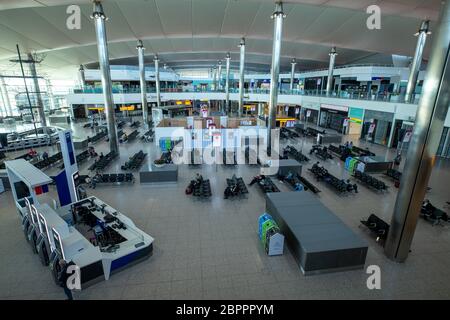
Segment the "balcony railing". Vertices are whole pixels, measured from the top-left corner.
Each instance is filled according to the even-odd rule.
[[[300,90],[296,89],[292,90],[280,89],[278,94],[283,95],[312,96],[317,97],[333,98],[357,100],[380,101],[386,102],[405,103],[405,95],[396,93],[386,92],[380,92],[376,93],[372,92],[354,91],[347,90],[339,91],[333,91],[328,96],[326,90]],[[183,93],[225,93],[225,89],[217,90],[213,90],[210,88],[198,88],[194,89],[190,88],[162,88],[160,93]],[[96,87],[97,88],[88,87],[81,89],[73,89],[73,94],[102,94],[102,88]],[[124,94],[140,94],[140,89],[135,87],[131,88],[113,87],[113,93]],[[253,88],[251,89],[245,89],[244,94],[270,94],[270,89]],[[156,89],[152,87],[153,88],[147,88],[147,93],[156,94]],[[416,94],[412,104],[418,104],[420,95]],[[239,93],[239,88],[230,88],[229,93]]]

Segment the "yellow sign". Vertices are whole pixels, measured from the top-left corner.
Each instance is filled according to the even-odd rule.
[[[133,105],[129,106],[122,106],[120,107],[120,111],[133,111],[135,110],[135,106]]]
[[[102,107],[89,107],[88,110],[93,110],[102,111],[106,108]]]

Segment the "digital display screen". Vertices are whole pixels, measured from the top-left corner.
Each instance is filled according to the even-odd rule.
[[[72,144],[70,132],[68,132],[65,134],[66,138],[66,143],[69,157],[70,165],[74,165],[75,163],[75,157],[73,149],[73,145]]]

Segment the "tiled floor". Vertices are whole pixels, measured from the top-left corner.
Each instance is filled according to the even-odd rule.
[[[385,258],[382,249],[364,229],[358,227],[360,219],[374,212],[389,222],[397,192],[390,180],[381,176],[392,187],[387,194],[378,194],[360,185],[360,194],[342,197],[319,182],[321,201],[335,212],[352,229],[366,239],[370,246],[366,266],[373,264],[380,265],[382,274],[382,290],[368,290],[366,284],[368,275],[362,270],[305,277],[301,273],[288,249],[283,256],[267,257],[257,239],[257,218],[265,209],[264,197],[256,186],[250,187],[247,200],[223,200],[224,180],[235,173],[248,182],[259,173],[259,168],[245,165],[234,168],[206,165],[196,168],[180,166],[178,183],[140,185],[138,181],[132,186],[98,186],[96,190],[88,189],[89,193],[97,196],[133,219],[136,225],[155,238],[154,253],[150,259],[112,276],[109,281],[104,281],[75,294],[76,299],[305,299],[441,299],[450,298],[450,228],[438,226],[434,227],[424,221],[419,221],[410,257],[405,264],[396,264]],[[55,285],[47,268],[42,266],[24,239],[19,218],[14,209],[11,192],[0,195],[0,292],[0,299],[64,299],[63,290]],[[450,161],[437,161],[430,185],[432,189],[428,196],[438,207],[450,200]],[[184,189],[198,171],[211,180],[213,196],[210,200],[200,201],[184,194]],[[149,159],[154,159],[159,154],[155,145],[137,142],[121,145],[121,157],[106,172],[117,172],[130,155],[141,149],[149,153]],[[323,164],[338,177],[348,178],[340,160],[331,160]],[[394,153],[379,146],[369,145],[379,155],[386,154],[393,159]],[[107,144],[103,142],[96,146],[97,151],[107,152]],[[75,136],[86,134],[76,124]],[[90,161],[80,166],[82,173],[87,171]],[[304,141],[304,151],[310,150],[311,141]],[[288,187],[276,181],[282,191],[289,191]],[[304,176],[314,180],[304,167]],[[289,141],[300,148],[301,142]],[[47,171],[53,175],[55,169]]]

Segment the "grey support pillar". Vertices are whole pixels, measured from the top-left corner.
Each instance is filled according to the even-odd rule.
[[[282,3],[276,3],[275,11],[271,17],[274,21],[273,51],[272,52],[271,76],[270,83],[269,110],[269,114],[267,132],[267,149],[269,156],[271,153],[271,146],[272,130],[276,129],[276,117],[278,97],[278,85],[280,62],[281,46],[282,34],[283,20],[285,17],[283,10]]]
[[[212,90],[215,91],[217,91],[217,68],[215,67],[213,67],[212,70],[213,86]]]
[[[154,57],[155,71],[155,78],[156,92],[157,108],[160,108],[161,104],[160,93],[160,86],[159,67],[159,59],[158,55],[155,55]]]
[[[329,67],[327,83],[326,94],[328,96],[330,96],[332,92],[333,88],[333,75],[335,63],[335,59],[337,55],[336,48],[334,47],[333,46],[329,54],[330,58],[329,63]]]
[[[33,78],[34,86],[34,93],[36,97],[37,106],[41,125],[42,127],[46,127],[47,126],[44,109],[44,106],[41,93],[40,91],[39,82],[37,75],[34,57],[31,53],[28,53],[28,57],[29,63],[30,73]]]
[[[222,90],[221,78],[222,74],[222,62],[220,59],[218,62],[218,86],[217,88],[219,91]]]
[[[239,80],[239,96],[238,117],[242,116],[243,107],[244,89],[244,75],[245,55],[245,40],[246,39],[242,38],[239,45],[240,49],[240,59]]]
[[[3,99],[4,107],[5,114],[11,116],[13,115],[12,109],[11,102],[9,98],[8,92],[4,78],[1,75],[0,78],[0,87]]]
[[[55,104],[54,97],[52,89],[52,85],[50,79],[46,79],[46,85],[47,93],[49,101],[49,108],[50,110],[55,109]]]
[[[229,89],[230,71],[230,62],[231,56],[230,58],[230,53],[227,53],[226,56],[226,76],[225,83],[226,101],[225,112],[228,113],[230,112],[230,100]]]
[[[419,30],[416,35],[418,36],[416,48],[413,60],[410,67],[410,72],[406,91],[405,98],[405,102],[408,103],[413,99],[416,86],[421,65],[423,53],[424,48],[426,43],[427,35],[431,33],[429,30],[429,21],[427,20],[422,22]]]
[[[295,69],[296,65],[296,60],[294,59],[292,59],[291,64],[291,68],[290,85],[290,89],[292,93],[294,86]]]
[[[83,90],[85,87],[85,73],[84,66],[82,65],[79,66],[78,75],[80,86]]]
[[[436,154],[450,102],[450,57],[449,53],[450,43],[450,0],[444,0],[442,6],[431,50],[427,72],[420,101],[418,107],[413,135],[408,148],[405,165],[388,236],[385,246],[385,253],[387,257],[397,262],[403,262],[407,259],[419,216],[422,202],[425,196],[429,180],[436,158]]]
[[[139,66],[140,83],[141,93],[141,100],[143,116],[144,125],[147,126],[152,120],[152,115],[149,116],[147,98],[147,89],[145,77],[145,71],[144,54],[145,48],[141,40],[139,40],[137,45]]]
[[[109,61],[105,23],[106,17],[103,11],[102,3],[95,1],[94,4],[94,11],[92,17],[94,20],[96,35],[98,52],[102,86],[105,105],[105,112],[108,130],[110,151],[119,152],[117,132],[116,133],[115,107],[113,99],[112,86]]]

